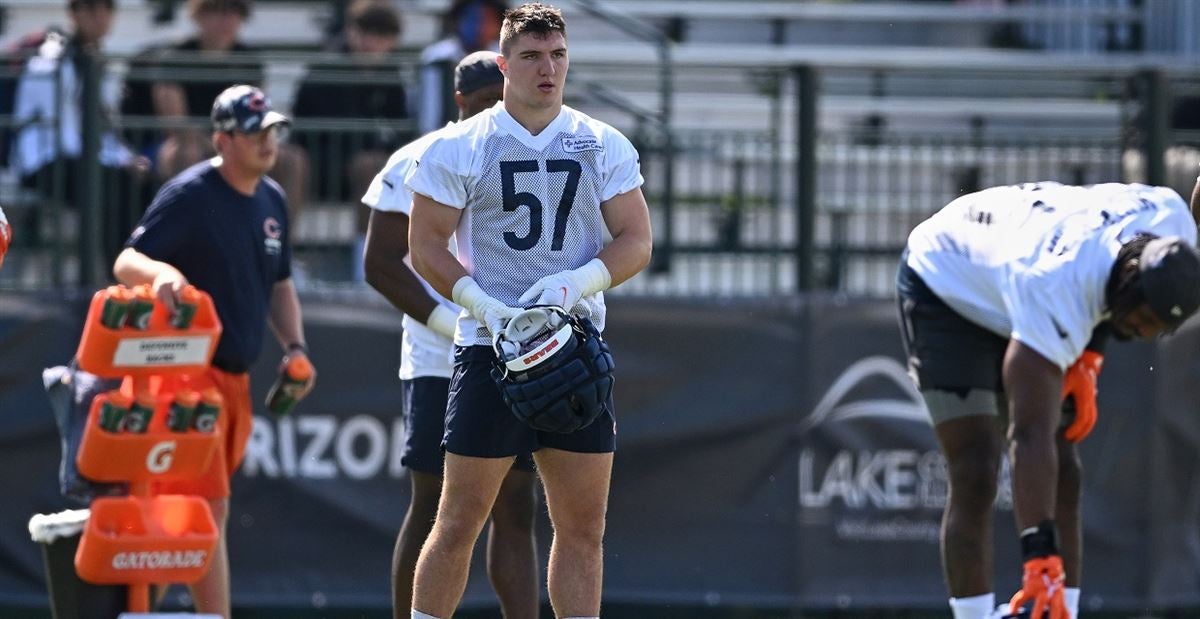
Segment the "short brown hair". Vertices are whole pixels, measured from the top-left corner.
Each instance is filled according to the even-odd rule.
[[[189,14],[193,19],[202,13],[227,11],[237,13],[244,19],[248,18],[251,13],[252,0],[188,0],[188,10]]]
[[[401,31],[401,21],[398,12],[389,4],[381,0],[355,0],[346,11],[346,23],[365,33],[381,35],[399,35]]]
[[[539,38],[545,38],[556,31],[566,37],[566,26],[561,10],[552,6],[536,2],[532,2],[517,7],[506,12],[500,34],[500,46],[502,53],[506,53],[512,41],[523,34],[530,34]]]

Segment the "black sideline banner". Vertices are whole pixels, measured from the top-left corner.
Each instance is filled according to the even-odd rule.
[[[606,540],[606,599],[610,601],[820,608],[945,607],[937,544],[939,521],[947,490],[945,468],[919,398],[905,375],[892,302],[816,299],[772,305],[613,300],[607,334],[617,361],[618,446]],[[235,606],[388,607],[390,554],[408,500],[409,480],[400,465],[399,315],[378,300],[305,298],[306,329],[319,376],[317,390],[291,416],[275,418],[260,409],[243,467],[235,479],[229,530]],[[1081,447],[1085,470],[1085,584],[1082,608],[1200,607],[1200,403],[1194,395],[1200,376],[1200,331],[1194,325],[1157,344],[1116,344],[1110,351],[1101,377],[1100,423]],[[9,294],[0,300],[0,460],[7,506],[0,514],[0,605],[44,606],[47,600],[40,554],[25,528],[31,514],[75,507],[57,494],[58,437],[40,381],[41,368],[66,363],[79,340],[84,300]],[[1015,592],[1020,571],[1006,467],[996,507],[997,594]],[[480,546],[467,593],[468,606],[495,604],[483,570]],[[280,351],[270,342],[252,378],[258,403],[273,378]],[[545,555],[550,537],[543,509],[539,543]]]

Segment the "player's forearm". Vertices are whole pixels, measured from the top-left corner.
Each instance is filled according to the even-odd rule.
[[[161,273],[179,273],[175,267],[167,263],[153,259],[132,248],[125,248],[117,258],[113,267],[113,274],[117,281],[127,286],[133,286],[141,284],[152,284]]]
[[[427,292],[411,269],[403,261],[403,256],[384,256],[372,252],[369,244],[364,259],[364,268],[367,282],[400,311],[424,323],[438,304]]]
[[[287,349],[290,344],[305,344],[301,311],[297,293],[291,278],[275,283],[270,296],[270,304],[268,312],[268,323],[282,348]]]
[[[446,240],[424,240],[410,239],[411,245],[411,254],[415,270],[423,278],[438,292],[445,298],[452,298],[454,284],[464,276],[468,275],[465,269],[447,248]]]
[[[652,239],[648,229],[643,232],[635,231],[626,231],[612,240],[597,256],[605,263],[611,277],[610,287],[614,287],[638,274],[648,265],[652,251]]]

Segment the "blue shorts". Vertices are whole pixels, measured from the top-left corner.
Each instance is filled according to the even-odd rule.
[[[616,450],[616,422],[614,417],[603,415],[587,427],[573,433],[565,434],[536,431],[517,418],[508,408],[490,374],[495,358],[495,352],[488,346],[456,347],[454,369],[447,409],[446,433],[443,445],[446,451],[465,456],[497,458],[528,452],[545,447],[580,453],[610,453]],[[608,410],[615,411],[610,400]]]
[[[402,380],[405,437],[401,457],[401,464],[410,470],[439,475],[443,472],[444,459],[442,450],[445,431],[445,422],[450,379],[435,377],[420,377],[410,380]],[[526,471],[534,471],[534,466],[531,454],[527,452],[517,457],[514,467]]]

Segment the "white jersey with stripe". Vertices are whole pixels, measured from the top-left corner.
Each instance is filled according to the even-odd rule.
[[[456,233],[459,261],[486,293],[514,308],[522,294],[545,275],[579,267],[596,257],[603,246],[605,229],[599,205],[642,184],[638,154],[627,138],[610,126],[564,105],[557,117],[535,137],[521,125],[500,104],[439,133],[406,180],[409,190],[463,211]],[[460,314],[455,340],[458,345],[490,344],[490,335],[466,310]],[[583,298],[575,313],[589,316],[601,331],[606,317],[602,293]]]
[[[399,378],[405,380],[423,377],[437,377],[448,378],[452,377],[453,343],[421,322],[406,314],[403,318],[403,334]],[[404,184],[404,180],[421,154],[436,138],[437,132],[432,132],[396,150],[382,169],[375,177],[361,200],[364,205],[381,212],[396,212],[411,216],[412,196]],[[418,275],[418,280],[433,299],[457,313],[462,309],[436,292],[431,285]],[[407,255],[404,263],[411,269],[411,259]]]
[[[1187,205],[1173,190],[1163,187],[1114,183],[1089,186],[1071,186],[1047,182],[993,188],[959,197],[913,230],[908,241],[908,262],[934,293],[962,316],[1003,337],[1019,340],[1065,370],[1083,351],[1094,327],[1103,320],[1106,310],[1105,288],[1121,245],[1141,232],[1162,236],[1178,236],[1195,245],[1197,230]]]

